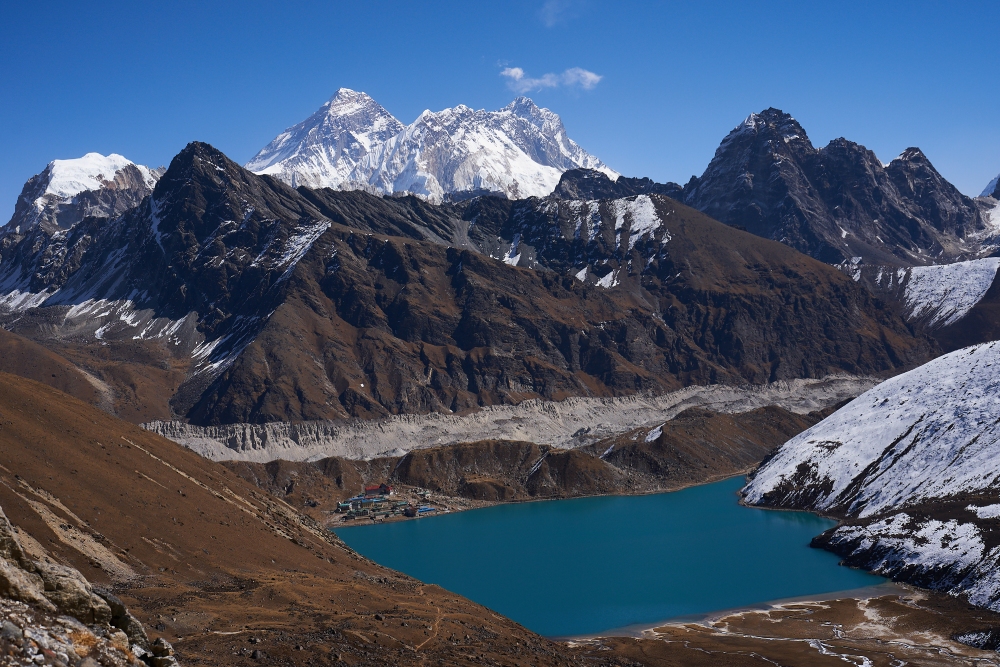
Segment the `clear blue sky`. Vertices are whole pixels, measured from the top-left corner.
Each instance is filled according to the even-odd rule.
[[[23,182],[52,159],[77,157],[89,151],[116,152],[150,166],[165,164],[190,140],[208,141],[242,164],[283,129],[307,117],[341,86],[366,91],[403,122],[410,122],[425,108],[436,110],[461,103],[478,108],[498,109],[516,96],[512,86],[540,79],[528,95],[561,115],[571,137],[623,174],[683,182],[704,169],[724,135],[750,113],[773,105],[797,117],[817,146],[841,135],[870,147],[885,162],[912,144],[921,147],[943,174],[967,194],[976,195],[1000,170],[1000,4],[992,2],[696,2],[649,3],[593,0],[520,0],[508,2],[222,2],[177,0],[168,2],[5,2],[0,27],[0,225],[8,219]],[[507,67],[524,71],[520,83],[500,74]],[[569,74],[574,67],[601,77]]]

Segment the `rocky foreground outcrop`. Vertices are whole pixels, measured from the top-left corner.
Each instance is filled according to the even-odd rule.
[[[1000,341],[955,351],[878,385],[820,423],[785,443],[771,458],[763,463],[743,492],[746,503],[770,507],[811,510],[843,519],[840,525],[817,538],[815,543],[842,555],[847,563],[921,586],[966,596],[974,604],[1000,611],[1000,413],[1000,382],[996,371],[1000,366]]]
[[[77,569],[55,563],[51,558],[31,559],[23,548],[17,531],[0,508],[0,659],[6,664],[40,664],[118,667],[125,665],[149,665],[153,667],[169,667],[177,663],[168,644],[161,640],[158,644],[150,642],[142,625],[116,596],[105,590],[93,587]]]

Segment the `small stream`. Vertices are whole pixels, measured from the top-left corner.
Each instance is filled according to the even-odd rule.
[[[337,528],[336,533],[355,550],[381,564],[455,592],[484,605],[547,637],[568,637],[759,604],[770,601],[880,585],[885,579],[838,565],[838,556],[808,546],[811,538],[836,524],[809,513],[759,510],[739,505],[737,493],[744,483],[743,476],[675,492],[641,496],[614,496],[513,504],[394,523]]]

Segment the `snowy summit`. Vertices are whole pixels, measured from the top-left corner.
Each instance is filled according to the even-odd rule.
[[[52,160],[44,170],[27,181],[15,206],[15,212],[5,230],[23,234],[38,226],[51,231],[68,228],[84,217],[113,217],[135,206],[146,196],[151,193],[163,171],[137,164],[118,154],[103,155],[92,151],[80,158],[64,160]]]
[[[436,112],[424,111],[411,125],[404,125],[367,94],[342,88],[312,116],[277,136],[245,166],[256,173],[272,175],[295,187],[302,185],[313,188],[360,189],[386,194],[409,192],[439,203],[447,194],[488,190],[513,198],[548,195],[553,191],[563,171],[583,167],[602,171],[614,179],[619,175],[569,139],[559,116],[521,96],[499,111],[474,110],[462,105]]]

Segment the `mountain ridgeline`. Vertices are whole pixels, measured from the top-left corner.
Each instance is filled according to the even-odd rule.
[[[312,116],[282,133],[260,151],[245,167],[257,173],[272,175],[293,186],[362,190],[381,194],[414,193],[440,203],[444,198],[465,198],[474,193],[497,192],[512,198],[548,195],[566,169],[591,168],[618,175],[570,139],[558,115],[521,96],[499,111],[474,110],[462,105],[436,112],[425,111],[412,123],[405,126],[367,94],[342,88]]]
[[[704,173],[682,186],[672,183],[658,184],[646,179],[610,179],[591,171],[575,170],[566,173],[555,192],[587,198],[661,192],[725,223],[785,244],[829,264],[856,263],[884,266],[914,266],[946,263],[983,256],[995,251],[999,223],[991,221],[997,202],[968,198],[942,177],[919,149],[910,147],[886,165],[870,150],[844,138],[835,139],[823,148],[814,148],[802,126],[789,115],[773,108],[751,115],[724,139]]]
[[[659,193],[600,200],[479,197],[438,206],[414,197],[386,198],[359,191],[294,189],[274,177],[254,175],[207,144],[192,143],[175,157],[149,197],[117,218],[87,218],[64,232],[39,227],[2,246],[3,327],[44,345],[83,369],[113,398],[114,410],[136,420],[179,418],[202,424],[375,417],[399,413],[450,412],[537,397],[609,396],[670,390],[690,384],[763,382],[836,373],[877,374],[916,364],[933,353],[933,344],[916,334],[900,317],[843,273],[774,242],[733,229]]]

